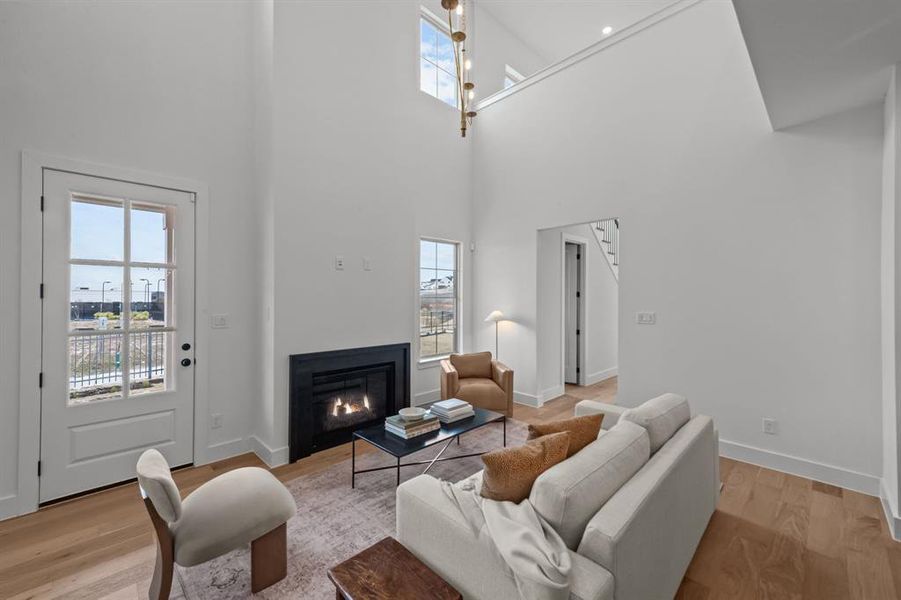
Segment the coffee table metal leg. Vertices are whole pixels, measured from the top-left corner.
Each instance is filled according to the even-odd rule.
[[[400,457],[398,457],[397,460],[397,473],[396,486],[399,486],[400,482]]]
[[[355,473],[356,475],[355,466],[355,437],[352,437],[352,489],[356,488],[355,487]]]
[[[506,416],[502,419],[503,427],[503,446],[506,447]]]

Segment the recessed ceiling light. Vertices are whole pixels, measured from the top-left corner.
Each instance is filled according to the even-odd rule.
[[[613,32],[613,28],[610,26],[604,26],[602,30],[602,34],[606,36],[611,34]]]

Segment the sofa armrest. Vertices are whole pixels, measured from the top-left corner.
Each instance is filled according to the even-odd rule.
[[[514,579],[485,534],[477,535],[453,501],[444,494],[440,481],[428,475],[421,475],[404,483],[397,488],[397,539],[424,563],[459,591],[465,600],[490,600],[519,597]],[[572,552],[571,597],[577,600],[599,600],[612,597],[614,583],[611,573],[585,557]]]
[[[575,409],[575,416],[583,416],[601,414],[605,415],[602,421],[602,429],[609,430],[618,422],[619,418],[627,409],[621,406],[589,400],[583,400],[576,404]]]
[[[441,370],[440,381],[441,400],[445,400],[455,396],[459,389],[459,376],[457,371],[448,359],[440,360],[440,366]]]
[[[515,582],[486,538],[477,535],[457,506],[442,490],[440,481],[428,475],[421,475],[402,484],[396,491],[396,515],[397,539],[424,563],[459,591],[466,598],[514,598],[518,596]]]
[[[514,374],[513,370],[497,360],[491,360],[492,372],[492,379],[504,392],[506,396],[506,416],[512,417],[513,401],[513,380]]]

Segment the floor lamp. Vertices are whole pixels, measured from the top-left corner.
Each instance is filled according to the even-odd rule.
[[[494,322],[495,326],[495,359],[499,359],[498,354],[498,321],[504,320],[504,316],[502,312],[498,310],[493,310],[484,320],[484,322]]]

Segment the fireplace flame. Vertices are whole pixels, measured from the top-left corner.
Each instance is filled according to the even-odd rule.
[[[337,417],[340,415],[348,415],[365,410],[370,410],[370,405],[368,395],[364,395],[362,403],[362,407],[349,401],[346,403],[343,399],[339,397],[335,399],[331,413],[333,417]]]

